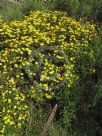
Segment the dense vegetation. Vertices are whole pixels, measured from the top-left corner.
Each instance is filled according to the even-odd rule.
[[[54,0],[42,1],[30,0],[23,3],[12,4],[7,2],[0,2],[0,12],[1,16],[0,27],[0,134],[6,136],[20,136],[18,135],[36,136],[41,135],[43,128],[52,109],[56,104],[58,105],[56,115],[54,118],[53,122],[47,129],[46,135],[53,136],[102,136],[102,63],[102,28],[101,24],[102,18],[102,1],[100,0]]]

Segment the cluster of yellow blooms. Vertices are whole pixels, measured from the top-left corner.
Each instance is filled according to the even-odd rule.
[[[35,99],[33,100],[40,101],[44,99],[51,99],[54,95],[54,91],[64,83],[67,83],[69,88],[73,85],[74,81],[78,79],[78,75],[74,73],[76,72],[74,68],[76,64],[84,58],[89,59],[93,62],[93,53],[89,45],[89,43],[94,35],[95,28],[89,22],[85,23],[69,18],[66,13],[58,12],[60,11],[50,12],[42,12],[38,11],[34,12],[30,12],[29,16],[26,16],[23,21],[17,21],[7,22],[0,25],[0,85],[0,131],[2,135],[6,132],[6,128],[9,126],[17,128],[23,127],[24,122],[28,122],[30,113],[29,112],[29,106],[30,100]],[[93,70],[91,66],[88,65],[88,68],[90,71]]]

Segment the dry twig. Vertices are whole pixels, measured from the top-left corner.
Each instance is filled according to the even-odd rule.
[[[57,110],[57,104],[56,104],[53,109],[46,123],[45,124],[43,129],[41,133],[41,136],[44,136],[45,135],[47,131],[49,126],[53,120],[56,112]]]

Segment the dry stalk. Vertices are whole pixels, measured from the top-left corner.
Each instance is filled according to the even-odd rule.
[[[57,104],[56,104],[53,109],[46,123],[45,124],[40,136],[42,136],[46,135],[46,133],[50,124],[52,123],[50,122],[53,122],[54,117],[57,110]]]

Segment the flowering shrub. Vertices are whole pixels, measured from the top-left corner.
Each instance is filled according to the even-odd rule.
[[[55,90],[60,87],[62,84],[66,83],[68,87],[71,87],[78,78],[78,74],[76,72],[76,67],[81,61],[84,65],[84,60],[88,61],[88,65],[85,65],[85,72],[93,72],[93,52],[89,45],[91,40],[94,35],[94,26],[89,23],[90,22],[84,23],[81,21],[79,22],[75,20],[68,17],[66,13],[58,12],[60,11],[50,12],[45,13],[38,11],[36,12],[30,12],[29,16],[26,16],[23,21],[13,21],[8,23],[4,23],[0,25],[0,85],[0,120],[0,130],[1,134],[5,134],[8,127],[17,128],[22,128],[23,124],[29,122],[30,114],[30,103],[32,100],[39,101],[43,101],[43,99],[52,99],[54,95]]]

